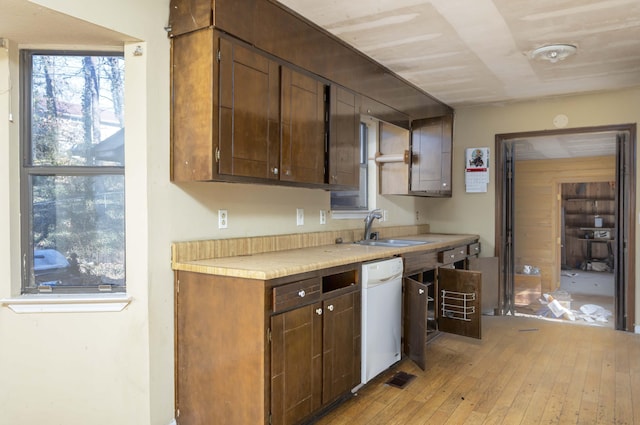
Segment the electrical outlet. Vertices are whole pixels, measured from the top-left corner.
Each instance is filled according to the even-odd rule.
[[[326,211],[324,210],[320,210],[320,224],[322,225],[326,224]]]
[[[221,229],[226,229],[228,226],[228,214],[227,210],[218,210],[218,228]]]
[[[297,226],[303,226],[304,224],[304,209],[300,208],[296,209],[296,220]]]
[[[389,220],[388,211],[389,210],[383,210],[383,216],[382,221],[384,221],[385,222]]]
[[[419,211],[416,211],[415,214],[415,219],[417,223],[420,219],[420,216]]]

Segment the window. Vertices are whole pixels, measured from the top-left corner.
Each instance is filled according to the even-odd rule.
[[[21,135],[21,197],[23,278],[22,293],[60,292],[64,293],[125,292],[124,145],[124,114],[123,105],[124,59],[121,53],[65,52],[22,50],[21,55],[21,97],[24,122]]]
[[[369,133],[367,123],[360,122],[360,175],[359,190],[347,191],[335,191],[331,192],[331,210],[336,211],[344,210],[351,211],[366,211],[368,208],[368,179],[367,164],[368,151],[367,146],[369,138]]]

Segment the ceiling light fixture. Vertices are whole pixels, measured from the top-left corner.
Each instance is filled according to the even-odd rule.
[[[568,44],[550,44],[552,45],[547,45],[534,49],[530,54],[531,59],[540,59],[555,63],[568,57],[576,53],[578,48],[574,45]]]

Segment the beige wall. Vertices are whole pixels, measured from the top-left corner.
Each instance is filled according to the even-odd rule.
[[[316,190],[214,183],[171,184],[169,177],[169,42],[163,29],[167,22],[169,0],[128,0],[69,2],[65,0],[38,0],[39,4],[142,40],[126,48],[127,263],[128,293],[132,298],[131,304],[120,313],[74,313],[18,314],[0,306],[0,377],[0,423],[22,424],[167,425],[173,421],[173,276],[170,267],[170,242],[184,240],[302,232],[359,227],[362,220],[329,221],[328,225],[318,225],[318,210],[329,209],[329,194]],[[465,194],[462,179],[462,156],[466,146],[493,146],[494,133],[552,128],[552,118],[560,112],[569,116],[571,127],[638,121],[640,92],[633,91],[493,107],[458,110],[455,127],[453,198],[428,200],[408,197],[378,198],[376,206],[388,210],[390,220],[382,226],[430,222],[434,230],[455,233],[480,233],[487,255],[493,251],[494,202],[493,177],[488,194]],[[18,120],[8,125],[0,125],[0,269],[0,299],[19,295],[18,172]],[[18,104],[17,46],[11,45],[12,52],[0,51],[0,117],[6,117],[10,98],[15,112]],[[229,229],[217,230],[217,209],[229,210]],[[295,226],[295,208],[305,208],[305,227]],[[10,97],[2,90],[10,76],[14,82]],[[139,45],[145,49],[143,57],[134,57],[130,50]]]
[[[488,192],[483,194],[465,193],[463,174],[465,148],[473,147],[490,147],[493,153],[495,146],[495,135],[497,134],[555,129],[552,119],[560,113],[569,117],[568,128],[572,128],[629,123],[638,123],[640,119],[640,88],[619,91],[576,96],[559,97],[551,99],[500,105],[474,107],[458,109],[455,116],[454,127],[453,186],[454,196],[450,199],[433,199],[425,200],[424,208],[428,211],[428,220],[433,232],[456,232],[480,234],[483,247],[483,255],[493,255],[495,232],[495,176],[497,171],[493,162],[490,172],[491,176]],[[636,291],[636,318],[640,321],[640,292]],[[640,250],[636,250],[636,274],[640,273]],[[636,282],[640,282],[636,275]]]

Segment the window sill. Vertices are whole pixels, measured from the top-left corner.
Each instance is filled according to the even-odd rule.
[[[118,312],[127,307],[132,300],[130,296],[123,294],[96,295],[92,294],[82,295],[44,295],[37,294],[33,295],[24,295],[19,297],[0,299],[0,305],[7,307],[16,313],[58,313]]]
[[[364,210],[331,210],[331,219],[363,219],[368,216],[369,211]]]

